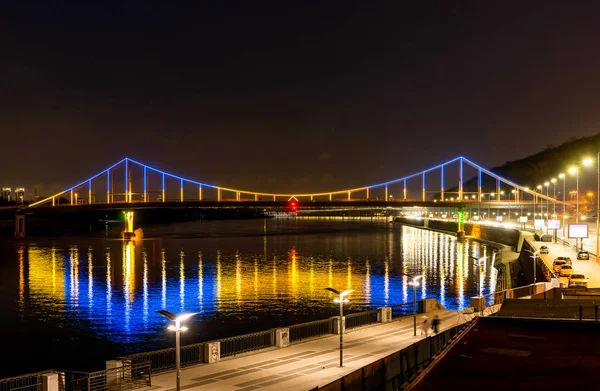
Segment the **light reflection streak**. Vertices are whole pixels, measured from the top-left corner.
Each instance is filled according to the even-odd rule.
[[[459,309],[464,308],[463,301],[464,303],[464,278],[465,278],[463,274],[465,267],[464,263],[465,259],[464,248],[464,244],[456,241],[456,252],[458,256],[457,263],[457,285],[456,283],[458,301],[459,305]]]
[[[384,268],[384,299],[386,306],[389,302],[389,262],[387,258],[385,259]]]
[[[106,254],[106,300],[107,320],[110,326],[112,322],[112,279],[111,260],[110,251],[108,248],[105,254]]]
[[[143,260],[143,265],[144,269],[143,270],[143,318],[144,328],[147,329],[148,323],[148,270],[147,253],[144,247],[142,252]]]
[[[25,301],[25,286],[24,263],[24,248],[21,246],[18,251],[19,267],[19,311],[22,317],[23,314]]]
[[[202,251],[198,251],[198,296],[199,306],[201,313],[203,310],[203,255]]]
[[[79,290],[78,269],[79,259],[78,248],[74,245],[70,250],[70,296],[72,300],[74,307],[78,307],[79,295]]]
[[[93,305],[93,268],[92,249],[90,246],[88,249],[88,309],[91,316],[91,312]]]
[[[346,282],[347,288],[345,289],[352,289],[352,271],[351,260],[352,259],[348,258],[347,265],[347,284]]]
[[[235,275],[236,300],[238,306],[242,305],[241,301],[242,295],[242,261],[240,257],[236,252]]]
[[[216,289],[216,293],[217,301],[220,302],[221,300],[222,279],[221,260],[221,251],[217,249],[217,260],[216,281],[217,281],[215,289]]]
[[[166,268],[166,250],[162,248],[161,253],[161,284],[162,282],[161,289],[161,305],[162,309],[166,308],[166,297],[167,289]]]
[[[370,263],[368,257],[365,262],[365,290],[364,294],[365,296],[366,302],[371,302],[371,276]],[[311,263],[311,288],[312,286],[312,280],[313,276],[312,265],[312,260]]]
[[[179,279],[180,281],[180,309],[182,312],[185,308],[185,263],[184,261],[185,255],[184,251],[180,251]]]

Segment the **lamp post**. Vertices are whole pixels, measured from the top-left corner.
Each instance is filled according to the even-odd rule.
[[[185,326],[181,326],[181,322],[188,319],[197,314],[198,313],[184,313],[179,315],[175,315],[169,311],[165,310],[159,310],[158,313],[164,316],[170,320],[175,322],[175,325],[169,325],[168,329],[175,332],[176,340],[176,390],[180,391],[180,376],[181,372],[180,367],[180,333],[189,329]]]
[[[549,188],[550,182],[546,181],[544,184],[544,185],[546,188],[546,197],[550,196],[549,195]],[[548,198],[546,198],[546,215],[549,215],[549,205]]]
[[[552,178],[551,181],[551,182],[553,185],[553,215],[556,215],[556,182],[557,182],[556,178]]]
[[[478,272],[477,279],[477,295],[480,299],[481,297],[481,289],[480,285],[481,275],[481,267],[483,266],[483,262],[489,257],[487,256],[479,258],[478,258],[474,256],[470,256],[471,259],[475,260],[477,267]],[[481,302],[481,300],[479,300],[479,304],[481,315],[482,317],[483,315],[483,306]]]
[[[539,250],[537,251],[535,251],[532,256],[533,260],[533,282],[535,285],[537,281],[536,276],[536,261],[540,252]]]
[[[596,260],[598,261],[600,258],[600,200],[600,151],[597,154],[597,180],[596,207],[597,205],[596,213],[597,217],[596,218]]]
[[[544,211],[542,206],[543,204],[541,200],[540,202],[540,215],[543,219],[544,213]],[[533,228],[535,232],[535,203],[533,206],[533,219],[534,221]],[[538,189],[538,191],[541,195],[542,191],[542,185],[537,185],[536,189]],[[537,193],[535,196],[536,200],[537,198]]]
[[[565,213],[566,207],[565,209],[566,193],[566,177],[564,173],[559,173],[558,177],[563,180],[563,204],[562,213],[563,219],[562,217],[563,236],[563,240],[565,240],[565,229],[566,217]]]
[[[346,296],[354,290],[346,290],[341,292],[329,287],[325,289],[339,296],[335,300],[334,298],[334,302],[339,303],[340,309],[339,325],[338,329],[340,337],[340,367],[343,367],[343,333],[344,329],[343,314],[343,304],[349,302],[349,300],[344,298]]]

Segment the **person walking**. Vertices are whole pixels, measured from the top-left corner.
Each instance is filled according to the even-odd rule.
[[[421,335],[425,334],[426,338],[428,335],[428,331],[431,326],[427,316],[424,316],[420,319],[422,319],[421,330]]]

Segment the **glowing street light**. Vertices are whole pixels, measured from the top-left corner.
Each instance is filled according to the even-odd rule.
[[[189,329],[185,326],[181,326],[181,322],[186,320],[192,317],[198,313],[183,313],[179,315],[176,315],[166,310],[159,310],[158,313],[164,316],[170,320],[175,322],[174,326],[172,325],[168,326],[168,329],[175,332],[176,340],[176,391],[180,391],[180,376],[181,372],[180,367],[180,333]]]
[[[402,273],[404,275],[408,277],[412,280],[412,281],[408,284],[413,286],[413,322],[414,336],[416,336],[416,299],[417,295],[416,293],[416,289],[419,285],[419,284],[418,280],[424,277],[423,275],[419,275],[413,276],[408,274]]]
[[[345,329],[343,319],[343,304],[349,302],[349,300],[344,298],[350,293],[354,290],[346,290],[341,292],[329,287],[325,289],[339,296],[338,298],[334,299],[334,302],[340,304],[340,310],[339,325],[338,329],[340,337],[340,367],[343,367],[343,333]]]

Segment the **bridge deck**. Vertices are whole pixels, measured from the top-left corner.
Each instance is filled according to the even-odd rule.
[[[181,388],[187,390],[282,390],[306,390],[325,385],[374,361],[389,355],[421,339],[417,329],[417,337],[413,337],[413,319],[411,315],[389,323],[375,325],[349,331],[344,337],[344,368],[339,368],[339,337],[335,335],[294,344],[284,348],[271,348],[261,352],[242,355],[213,364],[206,364],[183,369],[181,376]],[[442,331],[466,320],[455,311],[437,310],[426,314],[430,319],[436,314],[440,317]],[[152,376],[152,389],[173,391],[175,386],[175,371]],[[423,314],[417,314],[418,321]]]

